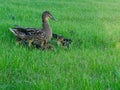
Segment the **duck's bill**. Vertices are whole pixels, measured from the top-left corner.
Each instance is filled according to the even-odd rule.
[[[52,17],[52,20],[56,21],[56,18],[54,17]]]

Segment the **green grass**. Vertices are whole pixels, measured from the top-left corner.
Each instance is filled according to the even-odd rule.
[[[58,0],[60,1],[54,0],[22,0],[24,1],[18,0],[0,0],[0,90],[60,90],[120,90],[120,45],[116,46],[116,42],[118,45],[120,38],[120,1],[118,0]],[[16,45],[16,39],[14,35],[9,31],[9,27],[11,27],[15,24],[26,27],[41,27],[41,15],[44,10],[48,10],[57,18],[57,22],[50,21],[50,24],[53,30],[53,32],[61,34],[66,37],[71,38],[73,42],[69,49],[65,49],[59,46],[55,46],[55,51],[43,51],[35,49],[29,48],[23,45]],[[69,31],[74,31],[74,34],[70,35]],[[12,16],[16,16],[15,20],[12,20]]]

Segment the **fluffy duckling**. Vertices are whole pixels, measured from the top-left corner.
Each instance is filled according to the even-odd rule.
[[[59,46],[59,44],[65,47],[69,48],[69,47],[72,42],[72,40],[70,39],[64,38],[64,37],[57,34],[53,33],[53,38],[57,39],[57,43]]]
[[[51,44],[47,43],[42,46],[40,46],[42,45],[37,42],[34,42],[32,43],[35,48],[45,50],[54,50],[54,46]]]
[[[42,48],[42,50],[54,50],[54,46],[50,44],[45,44]]]

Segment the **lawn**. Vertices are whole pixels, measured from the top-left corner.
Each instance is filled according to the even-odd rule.
[[[120,0],[57,0],[13,0],[0,0],[0,90],[119,90],[120,88]],[[57,20],[56,23],[50,20],[50,24],[52,28],[54,33],[57,33],[62,35],[73,40],[73,42],[70,47],[71,48],[65,49],[64,47],[58,46],[54,43],[55,51],[49,51],[51,50],[44,51],[28,47],[22,44],[16,46],[16,37],[8,30],[15,25],[19,25],[25,27],[35,27],[40,28],[42,27],[41,16],[42,12],[46,10],[51,12]]]

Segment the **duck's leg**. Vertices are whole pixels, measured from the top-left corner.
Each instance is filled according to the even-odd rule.
[[[45,49],[47,44],[47,40],[43,40],[42,42],[41,40],[41,49],[44,50]]]
[[[34,40],[32,39],[31,38],[28,42],[28,45],[30,48]]]
[[[41,46],[45,46],[43,45],[47,44],[47,40],[43,40],[41,43]]]

